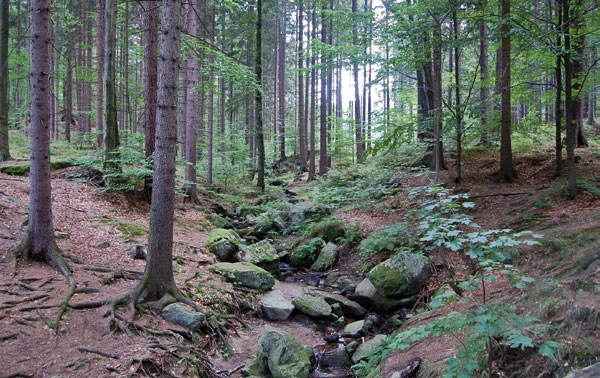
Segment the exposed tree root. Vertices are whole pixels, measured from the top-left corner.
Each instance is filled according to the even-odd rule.
[[[118,359],[120,358],[118,354],[103,351],[96,349],[85,347],[78,347],[77,350],[83,353],[91,353],[114,359]]]

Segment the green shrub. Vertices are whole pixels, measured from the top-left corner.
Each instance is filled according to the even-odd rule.
[[[338,239],[344,237],[346,232],[344,224],[342,220],[331,217],[329,217],[317,222],[308,224],[306,228],[306,233],[310,236],[315,237],[319,237],[323,239],[327,242],[334,242]]]

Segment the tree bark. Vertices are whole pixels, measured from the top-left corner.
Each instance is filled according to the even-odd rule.
[[[308,156],[307,143],[307,128],[305,106],[304,83],[304,75],[303,71],[304,67],[304,56],[303,44],[304,30],[303,26],[304,22],[304,11],[303,0],[299,0],[298,3],[297,17],[298,33],[298,46],[297,50],[298,62],[298,115],[299,143],[300,165],[301,172],[307,172],[308,168],[307,161]]]
[[[255,95],[256,117],[255,121],[256,125],[255,129],[255,133],[257,152],[257,185],[263,192],[265,189],[265,150],[263,128],[263,113],[262,109],[263,105],[263,99],[262,92],[263,88],[262,71],[262,29],[263,25],[262,4],[262,0],[257,0],[256,36],[256,54],[255,65],[256,87]]]
[[[0,4],[0,161],[5,161],[11,159],[9,147],[9,116],[9,81],[8,58],[9,30],[9,1],[1,1]]]
[[[489,49],[488,26],[485,17],[481,17],[479,24],[479,34],[480,44],[479,55],[480,77],[480,89],[479,93],[480,105],[480,120],[481,134],[480,143],[485,146],[491,145],[490,125],[489,124],[492,111],[490,96],[490,88],[489,81],[490,77],[489,68]],[[482,13],[485,9],[487,4],[487,0],[480,0],[478,7]]]
[[[139,299],[143,302],[158,301],[168,294],[176,298],[178,293],[175,282],[172,268],[173,230],[174,208],[177,141],[177,116],[179,61],[180,29],[179,18],[181,6],[181,0],[163,0],[163,10],[160,43],[160,54],[158,64],[158,76],[156,154],[154,165],[155,178],[152,193],[148,246],[148,255],[144,274],[138,286]]]
[[[320,144],[319,153],[319,176],[325,175],[328,169],[327,136],[327,125],[328,121],[327,116],[327,67],[326,69],[327,61],[326,51],[322,48],[321,53],[320,84],[320,133],[319,146]],[[322,5],[321,22],[321,42],[324,47],[327,43],[327,29],[325,16],[326,6],[324,1]]]
[[[157,103],[157,85],[158,75],[157,71],[158,53],[158,34],[159,10],[159,1],[150,1],[146,3],[148,7],[144,13],[144,65],[144,96],[145,110],[144,114],[145,134],[145,155],[147,167],[152,168],[152,159],[155,149],[156,123]],[[152,175],[146,175],[144,182],[144,191],[150,200],[152,184]]]
[[[574,199],[577,195],[578,190],[576,179],[575,152],[577,132],[576,116],[574,113],[574,108],[573,91],[574,87],[573,83],[574,75],[572,57],[572,50],[570,21],[572,16],[571,13],[570,1],[562,1],[563,17],[563,24],[564,45],[563,54],[565,85],[565,114],[566,136],[567,168],[567,198]]]
[[[501,32],[502,36],[501,43],[501,70],[502,74],[501,85],[501,138],[500,161],[500,173],[502,178],[508,182],[513,182],[516,178],[516,172],[513,165],[511,139],[511,77],[511,63],[510,59],[511,49],[510,20],[510,0],[501,0]]]
[[[361,106],[361,102],[359,86],[359,78],[358,57],[353,57],[352,70],[354,85],[354,124],[355,132],[356,158],[357,162],[362,161],[364,151],[363,146],[363,142]],[[358,44],[358,27],[356,23],[357,4],[357,0],[352,0],[353,25],[352,28],[353,43],[356,47]]]
[[[197,192],[197,183],[196,168],[197,158],[196,143],[197,139],[196,130],[196,105],[198,93],[197,89],[198,65],[198,61],[193,51],[187,50],[185,54],[184,71],[187,95],[186,94],[185,121],[185,130],[186,136],[185,141],[185,159],[186,163],[185,170],[185,190],[187,198],[194,203],[198,203]],[[196,35],[197,26],[196,13],[191,4],[187,4],[187,33],[192,36]]]
[[[31,28],[31,74],[30,78],[31,102],[31,130],[30,179],[30,194],[28,227],[25,236],[16,248],[16,254],[29,259],[43,261],[56,269],[64,275],[70,277],[70,272],[55,242],[51,201],[50,148],[50,112],[52,99],[50,78],[48,74],[52,69],[50,57],[51,41],[51,0],[33,0],[31,4],[32,23]]]
[[[286,158],[286,136],[285,127],[286,107],[285,103],[286,97],[286,59],[287,45],[286,40],[287,18],[287,8],[285,0],[283,6],[283,10],[280,23],[280,32],[278,58],[279,62],[278,67],[279,71],[278,78],[278,90],[279,94],[278,96],[279,102],[278,107],[279,117],[278,115],[279,129],[279,157],[283,162]]]
[[[106,0],[98,0],[97,5],[97,25],[96,48],[96,111],[96,129],[97,135],[96,140],[97,146],[102,146],[104,142],[104,122],[103,111],[104,107],[103,103],[104,99],[104,87],[103,82],[104,64],[99,62],[104,62],[105,48],[105,14]]]
[[[119,136],[117,106],[116,79],[116,68],[115,64],[116,42],[117,0],[107,0],[105,11],[105,53],[104,62],[105,98],[104,102],[105,112],[105,127],[104,154],[104,168],[107,173],[113,173],[120,172],[119,155],[118,151],[119,141]]]

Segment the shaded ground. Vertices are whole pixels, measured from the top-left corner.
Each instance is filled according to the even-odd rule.
[[[0,174],[0,351],[0,377],[35,376],[142,376],[161,375],[161,367],[183,376],[191,375],[192,366],[184,362],[175,367],[168,356],[181,341],[175,335],[183,332],[159,317],[148,314],[133,320],[163,335],[149,336],[111,332],[105,307],[86,310],[69,310],[59,323],[56,336],[54,330],[58,306],[66,292],[66,283],[62,277],[44,265],[20,261],[15,265],[9,253],[24,234],[28,208],[28,178]],[[75,168],[53,172],[53,210],[59,245],[68,257],[78,286],[83,292],[75,295],[71,302],[82,302],[117,297],[134,287],[145,263],[131,258],[126,254],[133,245],[145,243],[148,224],[148,206],[119,194],[108,194],[89,184],[65,180],[65,174]],[[574,242],[582,235],[596,235],[600,230],[599,197],[584,192],[574,201],[564,201],[560,186],[553,181],[553,164],[546,154],[518,157],[519,182],[512,184],[500,183],[495,174],[497,157],[470,157],[464,172],[464,183],[452,187],[468,193],[477,200],[476,221],[484,227],[506,227],[537,230],[557,236],[572,235]],[[176,212],[175,241],[176,280],[179,286],[208,310],[223,311],[239,314],[255,306],[253,293],[234,289],[206,269],[213,259],[204,246],[206,231],[212,226],[204,217],[204,208],[191,206],[179,198]],[[565,305],[549,304],[541,297],[524,298],[519,304],[523,312],[541,312],[536,315],[561,325],[561,314],[544,313],[544,307],[565,311],[562,320],[574,305],[598,310],[599,280],[598,269],[578,272],[570,265],[590,251],[582,241],[581,248],[566,249],[564,245],[550,246],[530,251],[520,264],[526,274],[560,287]],[[253,355],[264,321],[247,315],[243,323],[230,321],[230,346],[224,350],[214,337],[203,337],[195,341],[212,359],[218,370],[231,371],[246,363]],[[385,200],[398,211],[385,213],[380,207],[366,211],[336,213],[350,224],[358,221],[366,234],[378,226],[399,220],[407,201],[401,196]],[[450,336],[416,345],[394,359],[397,363],[413,355],[435,363],[455,353],[459,343],[456,337]],[[583,150],[578,174],[594,187],[600,186],[600,163],[590,150]],[[321,344],[320,336],[300,323],[284,322],[280,327],[293,333],[309,346]],[[600,337],[596,328],[575,333],[568,346],[574,351],[591,337]],[[516,293],[500,280],[488,293],[503,301]],[[339,270],[354,272],[357,256],[346,251]],[[423,176],[400,183],[404,187],[425,184],[430,178]],[[422,294],[425,298],[440,285],[437,280]],[[571,356],[560,364],[584,363]],[[453,172],[444,172],[446,182],[453,182]],[[396,368],[388,362],[386,372]],[[590,287],[582,284],[590,281],[595,284]],[[557,289],[548,294],[556,295]]]

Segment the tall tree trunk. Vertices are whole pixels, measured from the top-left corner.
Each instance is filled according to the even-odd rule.
[[[9,116],[9,81],[8,58],[9,30],[9,1],[0,1],[0,161],[5,161],[11,159],[9,147]]]
[[[287,8],[285,0],[283,6],[283,10],[280,23],[281,27],[280,28],[279,47],[278,68],[279,72],[278,77],[278,90],[279,94],[278,97],[279,101],[278,108],[279,114],[278,118],[279,126],[279,157],[283,162],[286,158],[286,137],[285,126],[286,108],[285,103],[286,95],[285,97],[286,87],[286,58],[287,46],[286,42],[287,16]]]
[[[562,151],[563,147],[562,140],[563,113],[564,109],[562,105],[563,80],[562,69],[562,59],[560,54],[557,54],[556,58],[555,69],[556,92],[555,99],[555,145],[556,167],[556,177],[563,177],[563,172],[564,168]],[[562,37],[563,11],[560,2],[562,0],[556,0],[557,25],[556,30],[556,47],[559,51],[563,48],[562,43]]]
[[[212,188],[213,182],[214,143],[214,63],[215,59],[214,54],[211,53],[209,60],[208,89],[208,105],[207,136],[207,173],[206,182],[208,189]],[[210,4],[209,7],[209,39],[213,45],[214,44],[215,38],[215,22],[216,10],[214,4]]]
[[[489,124],[492,111],[490,97],[490,89],[489,82],[490,78],[489,69],[489,48],[488,27],[486,19],[482,16],[479,22],[479,40],[480,44],[479,53],[480,81],[480,89],[479,93],[480,105],[480,120],[481,134],[480,143],[485,146],[491,145],[490,126]],[[487,0],[480,0],[478,3],[479,8],[482,13],[486,10]]]
[[[316,78],[317,74],[315,65],[316,65],[316,53],[311,49],[310,56],[310,65],[311,69],[310,78],[310,133],[309,137],[310,139],[310,149],[308,181],[313,181],[316,177],[316,103]],[[315,5],[313,5],[311,20],[311,39],[316,40],[316,12]]]
[[[584,133],[583,92],[583,87],[587,74],[585,64],[585,25],[583,13],[585,8],[583,0],[575,0],[571,15],[570,22],[572,22],[571,30],[573,31],[571,41],[573,54],[571,54],[573,77],[573,115],[576,125],[576,130],[575,147],[581,147],[589,146]]]
[[[194,203],[198,203],[197,192],[197,186],[196,165],[197,159],[196,142],[197,138],[196,131],[196,102],[198,94],[197,88],[198,66],[198,61],[192,49],[185,52],[184,73],[187,94],[186,96],[185,119],[185,130],[186,136],[185,141],[185,159],[186,163],[185,170],[185,191],[188,199]],[[197,28],[196,12],[193,6],[187,3],[187,33],[195,37]]]
[[[152,169],[152,159],[155,149],[156,123],[157,103],[157,85],[158,75],[157,71],[158,53],[158,43],[159,1],[150,1],[146,3],[148,8],[144,13],[144,25],[145,29],[144,36],[144,98],[145,108],[144,114],[145,134],[145,157],[148,168]],[[149,200],[150,198],[152,183],[152,175],[146,175],[144,182],[144,190]]]
[[[96,61],[96,130],[97,136],[96,140],[97,146],[102,146],[104,142],[104,122],[103,111],[104,107],[103,103],[104,99],[104,86],[103,84],[104,64],[99,62],[104,62],[105,50],[105,37],[106,31],[105,14],[106,0],[98,0],[97,5],[97,12]]]
[[[257,185],[263,192],[265,189],[265,151],[263,129],[263,113],[262,109],[263,103],[262,89],[263,91],[262,70],[262,31],[263,24],[262,17],[262,0],[257,0],[256,36],[256,56],[255,65],[256,87],[255,95],[256,117],[256,122],[255,135],[257,147],[257,153],[258,157],[257,166]]]
[[[16,249],[16,254],[27,259],[43,261],[56,269],[68,278],[72,276],[55,242],[51,200],[50,151],[51,86],[48,73],[52,70],[50,54],[52,44],[51,35],[51,0],[33,0],[31,4],[31,64],[30,87],[31,95],[30,182],[30,194],[28,228],[24,237]],[[74,281],[70,280],[69,285],[74,285]]]
[[[511,81],[511,49],[510,20],[510,0],[501,0],[501,32],[502,36],[501,43],[501,70],[502,74],[501,89],[501,137],[500,160],[500,173],[502,178],[508,182],[513,182],[516,178],[516,173],[513,165],[511,139],[511,91],[510,87]]]
[[[298,123],[300,166],[301,172],[307,172],[308,168],[307,161],[308,156],[307,143],[307,128],[305,106],[304,81],[304,56],[303,43],[304,31],[303,27],[304,21],[304,11],[303,0],[299,0],[298,3],[297,17],[298,33],[298,46],[297,50],[298,62],[298,74],[297,78],[298,82]]]
[[[453,11],[453,23],[455,47],[454,48],[454,56],[455,62],[454,66],[455,88],[455,106],[456,128],[456,175],[455,182],[459,183],[462,182],[462,143],[463,127],[462,123],[463,119],[463,113],[461,101],[461,66],[459,40],[459,22],[456,7]]]
[[[152,193],[148,245],[148,256],[144,273],[140,282],[134,292],[134,303],[140,300],[144,302],[154,302],[170,296],[179,301],[184,297],[177,291],[172,268],[174,207],[177,140],[177,116],[179,61],[180,27],[179,23],[181,4],[181,0],[163,0],[162,30],[160,40],[160,56],[158,68],[156,155],[154,163],[154,172],[155,178]]]
[[[572,16],[571,11],[570,1],[562,1],[563,9],[563,24],[564,46],[563,53],[565,85],[565,115],[566,137],[567,167],[567,197],[573,199],[576,197],[578,189],[576,179],[575,152],[576,140],[577,132],[576,116],[574,113],[574,108],[573,91],[574,87],[573,83],[574,75],[572,57],[571,29],[570,26]]]
[[[354,85],[354,122],[355,132],[356,154],[357,163],[358,162],[362,161],[364,152],[363,147],[363,143],[361,105],[360,91],[359,78],[358,57],[353,57],[352,69]],[[357,0],[352,0],[353,26],[352,25],[353,43],[354,47],[358,45],[358,26],[356,25],[358,17],[356,17],[357,11]]]
[[[104,169],[109,173],[120,172],[119,155],[118,151],[119,141],[119,133],[117,117],[116,69],[115,64],[116,40],[117,0],[106,0],[105,18],[106,22],[105,31],[106,32],[104,65],[105,95],[104,105],[105,109],[105,127],[104,154]]]
[[[439,175],[442,168],[441,161],[442,150],[441,145],[442,113],[442,65],[441,26],[440,21],[436,20],[433,30],[433,156],[431,169],[435,170],[435,181],[439,182]]]
[[[66,33],[67,37],[66,46],[66,71],[64,87],[64,103],[65,108],[64,112],[65,134],[65,140],[70,143],[71,141],[71,127],[73,116],[73,69],[74,49],[76,48],[72,30],[73,26],[67,24]],[[69,0],[68,7],[68,14],[73,16],[73,1]]]
[[[327,59],[327,53],[325,48],[321,48],[321,57],[320,82],[320,125],[319,174],[321,176],[325,175],[328,169],[327,136],[327,125],[328,121],[327,116],[327,68],[325,66],[328,64]],[[327,43],[327,29],[325,15],[327,9],[325,3],[323,3],[321,17],[321,42],[324,47]]]

